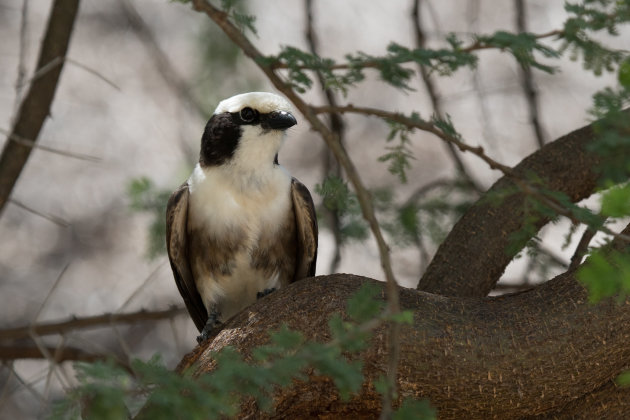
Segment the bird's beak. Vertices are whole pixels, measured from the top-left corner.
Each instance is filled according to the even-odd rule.
[[[293,126],[297,124],[295,117],[290,113],[285,111],[275,111],[270,113],[266,119],[261,124],[263,128],[268,129],[283,130]]]

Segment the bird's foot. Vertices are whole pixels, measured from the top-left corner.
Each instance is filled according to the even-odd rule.
[[[257,292],[257,299],[259,299],[275,291],[277,289],[275,288],[270,288],[262,291]]]
[[[205,341],[211,336],[215,329],[221,325],[219,318],[220,314],[217,312],[210,313],[207,321],[202,330],[200,335],[196,338],[198,343],[200,344]]]

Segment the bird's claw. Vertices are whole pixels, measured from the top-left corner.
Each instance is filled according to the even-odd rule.
[[[257,299],[259,299],[275,291],[277,289],[275,288],[268,288],[270,289],[265,289],[262,291],[257,292]]]

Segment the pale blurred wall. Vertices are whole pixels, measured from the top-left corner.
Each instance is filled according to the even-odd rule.
[[[0,313],[2,328],[31,322],[65,266],[66,271],[39,316],[39,321],[112,312],[163,308],[170,304],[181,304],[165,255],[151,262],[145,258],[149,216],[131,212],[126,191],[130,179],[148,175],[159,187],[172,189],[183,181],[194,162],[205,119],[175,95],[156,69],[150,55],[131,28],[118,1],[83,0],[68,56],[114,83],[119,90],[79,66],[66,63],[53,107],[39,140],[42,145],[99,157],[99,163],[34,150],[12,197],[33,208],[69,222],[64,228],[9,203],[0,221]],[[483,145],[490,155],[511,166],[537,147],[529,123],[514,60],[495,51],[481,51],[478,76],[467,70],[436,82],[443,104],[467,142]],[[413,47],[410,2],[382,2],[315,0],[315,23],[322,55],[341,59],[344,53],[361,50],[372,55],[382,54],[390,40]],[[416,186],[454,173],[443,144],[424,133],[414,135],[415,160],[408,185],[401,186],[376,158],[382,154],[387,127],[376,119],[348,116],[348,149],[368,187],[395,186],[398,199],[405,199]],[[136,6],[177,71],[194,90],[204,72],[198,45],[208,19],[184,5],[158,0],[134,0]],[[585,123],[593,91],[615,82],[612,76],[597,78],[581,70],[581,64],[563,60],[560,75],[551,76],[535,71],[545,136],[549,141]],[[512,1],[431,1],[431,10],[423,8],[430,46],[440,46],[445,33],[514,29]],[[280,44],[305,48],[303,2],[286,0],[269,3],[251,2],[251,10],[257,17],[258,36],[252,39],[264,53],[276,53]],[[159,351],[171,367],[194,345],[195,329],[186,316],[168,322],[120,329],[122,339],[142,358]],[[0,128],[9,130],[14,112],[22,1],[0,0]],[[321,179],[323,143],[302,121],[291,133],[280,158],[283,164],[312,190]],[[414,80],[417,91],[404,93],[388,88],[372,74],[367,82],[340,101],[404,112],[415,110],[427,118],[432,108],[420,81]],[[382,278],[376,247],[371,240],[346,246],[339,271]],[[32,74],[51,1],[30,0],[27,24],[26,70]],[[529,29],[541,32],[560,27],[565,17],[561,1],[529,1]],[[0,411],[18,413],[23,418],[40,415],[45,408],[12,380]],[[412,287],[418,278],[417,250],[394,248],[395,269],[401,283]],[[93,349],[120,348],[110,329],[106,329],[68,337],[68,343]],[[14,368],[40,392],[46,392],[46,362],[17,362]],[[473,156],[462,157],[482,184],[488,187],[498,176]],[[273,90],[252,64],[242,61],[231,77],[257,79],[257,89]],[[318,273],[325,273],[331,257],[331,234],[321,231]],[[235,80],[218,80],[214,100],[235,94]],[[546,233],[560,255],[557,228]],[[311,91],[304,96],[316,103],[324,101],[320,91]],[[506,277],[519,278],[523,263],[514,265]],[[60,389],[53,376],[52,395]]]

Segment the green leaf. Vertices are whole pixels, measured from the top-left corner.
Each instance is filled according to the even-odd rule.
[[[630,89],[630,58],[626,58],[619,66],[618,75],[618,80],[621,85],[626,89]]]
[[[402,311],[399,313],[391,316],[391,320],[397,323],[412,325],[414,320],[413,315],[413,311],[405,310],[407,311]]]
[[[630,261],[627,254],[623,254],[617,251],[606,251],[600,250],[592,254],[581,268],[577,271],[577,279],[585,285],[589,292],[589,301],[595,303],[606,297],[618,295],[620,298],[624,298],[630,291]],[[603,252],[607,252],[606,256]]]
[[[618,375],[615,381],[618,385],[622,387],[626,387],[630,385],[630,371],[625,371]]]
[[[395,420],[432,420],[437,418],[437,413],[427,400],[415,400],[407,397],[402,403],[398,410],[394,413],[392,419]]]
[[[356,322],[361,323],[377,317],[381,313],[384,306],[383,300],[377,298],[380,293],[382,293],[382,285],[378,285],[372,282],[366,282],[361,286],[357,292],[352,295],[347,304],[347,314]]]
[[[602,195],[601,212],[604,216],[615,217],[622,217],[630,215],[630,184],[625,184],[625,185],[612,188]]]

